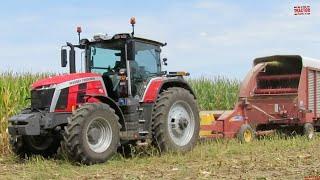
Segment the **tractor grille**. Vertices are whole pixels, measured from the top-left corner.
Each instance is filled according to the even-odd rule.
[[[51,103],[55,89],[53,87],[52,89],[34,90],[31,91],[31,108],[36,109],[41,109],[43,110],[47,108],[50,108]]]

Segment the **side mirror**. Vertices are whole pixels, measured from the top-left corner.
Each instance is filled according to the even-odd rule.
[[[167,66],[168,65],[167,62],[167,58],[163,58],[163,60],[162,60],[164,65]]]
[[[65,49],[61,49],[61,67],[66,67],[67,65],[67,50]]]
[[[130,60],[135,60],[135,42],[133,41],[131,41],[127,43],[127,59]]]

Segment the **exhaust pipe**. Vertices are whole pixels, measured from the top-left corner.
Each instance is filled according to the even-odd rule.
[[[70,73],[76,73],[76,67],[75,58],[75,54],[74,45],[70,44],[72,43],[67,42],[67,46],[71,47],[70,48],[69,55],[69,67]]]

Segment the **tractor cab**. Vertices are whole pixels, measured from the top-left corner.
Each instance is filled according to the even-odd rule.
[[[157,42],[140,38],[133,37],[129,34],[118,34],[109,40],[103,40],[99,37],[97,41],[89,42],[86,46],[86,72],[89,72],[101,74],[109,96],[116,101],[117,101],[119,97],[127,97],[131,96],[140,99],[142,96],[144,91],[144,87],[151,78],[161,75],[161,66],[160,55],[162,43]]]
[[[100,34],[99,35],[95,35],[91,41],[87,39],[81,39],[78,45],[66,44],[70,47],[69,58],[70,73],[75,73],[75,52],[74,48],[77,47],[84,50],[85,54],[85,73],[94,73],[99,74],[102,76],[107,92],[108,96],[117,102],[121,98],[132,97],[140,100],[142,97],[147,83],[154,77],[160,76],[162,74],[160,57],[161,47],[165,45],[165,44],[155,41],[142,38],[134,37],[133,34],[125,33],[121,34],[117,34],[112,37]],[[67,64],[66,55],[67,55],[65,47],[61,50],[62,59],[61,61],[64,68]]]

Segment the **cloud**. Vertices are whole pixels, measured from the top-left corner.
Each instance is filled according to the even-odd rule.
[[[206,32],[200,32],[200,34],[199,35],[203,37],[207,37],[208,35],[208,33]]]
[[[189,36],[176,38],[168,54],[173,58],[173,62],[169,61],[172,66],[190,70],[194,74],[199,74],[208,73],[208,75],[217,74],[222,74],[233,77],[243,76],[250,67],[255,57],[272,55],[277,54],[299,54],[311,56],[316,56],[317,49],[315,44],[311,45],[319,35],[317,28],[319,25],[316,15],[303,17],[296,17],[291,13],[293,7],[288,3],[284,3],[274,6],[269,5],[266,9],[259,9],[253,12],[254,16],[249,16],[244,8],[240,14],[231,12],[227,18],[223,16],[214,17],[210,16],[212,21],[217,22],[213,24],[206,23],[208,19],[194,18],[188,18],[197,22],[191,21],[188,23],[200,25],[196,27],[193,27]],[[215,10],[217,6],[215,3],[207,2],[196,6],[198,8]],[[197,13],[196,17],[200,17],[202,12],[196,11],[189,14],[191,16]],[[229,7],[228,3],[225,3],[221,6]],[[315,4],[311,7],[317,7]]]
[[[230,1],[215,1],[203,0],[201,1],[176,1],[168,3],[164,2],[135,3],[135,8],[127,8],[124,12],[122,5],[127,3],[108,5],[108,11],[104,11],[105,4],[97,5],[91,3],[75,6],[71,3],[67,3],[62,7],[55,3],[51,6],[45,6],[38,11],[32,9],[26,12],[13,12],[11,17],[4,18],[0,26],[1,31],[0,54],[2,63],[0,67],[5,67],[9,66],[15,70],[24,68],[45,69],[62,70],[59,66],[59,47],[67,41],[76,42],[77,38],[74,27],[81,25],[83,30],[82,37],[90,38],[97,33],[106,33],[110,35],[121,32],[131,32],[131,27],[128,22],[131,16],[135,15],[137,19],[136,30],[136,35],[168,43],[163,49],[163,56],[169,59],[168,70],[185,70],[195,74],[206,74],[210,75],[219,74],[238,77],[243,76],[251,65],[252,59],[256,56],[261,56],[279,53],[301,53],[311,56],[315,56],[319,46],[316,42],[319,36],[318,29],[319,25],[318,18],[320,14],[320,3],[311,3],[311,16],[293,16],[293,7],[297,2],[244,2],[238,3]]]
[[[203,0],[201,1],[195,2],[193,6],[194,8],[201,9],[212,10],[220,12],[234,12],[240,9],[238,7],[233,4],[229,3],[225,1],[215,1]]]

